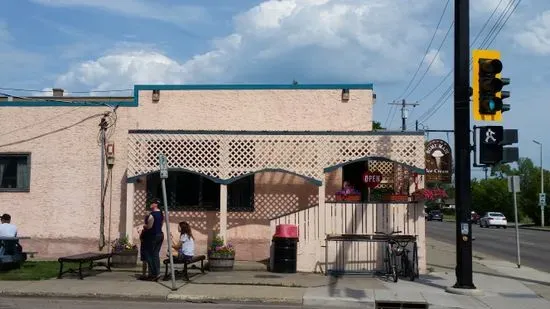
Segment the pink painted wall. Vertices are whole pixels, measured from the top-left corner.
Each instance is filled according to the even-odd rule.
[[[40,258],[53,258],[86,250],[97,250],[100,225],[100,151],[98,143],[98,125],[102,114],[109,109],[101,107],[3,107],[0,116],[0,132],[7,132],[0,136],[0,152],[32,152],[30,192],[0,192],[1,211],[10,213],[21,234],[33,238],[23,243],[26,249],[39,252]],[[370,130],[372,126],[372,90],[351,90],[349,102],[341,102],[341,90],[161,91],[159,103],[151,102],[151,91],[140,91],[138,108],[119,108],[117,126],[110,140],[115,142],[116,160],[112,175],[112,188],[107,195],[105,232],[107,240],[116,238],[125,228],[126,191],[127,133],[128,129],[246,130]],[[316,201],[317,187],[306,183],[300,178],[282,173],[264,173],[256,175],[257,186],[256,190],[257,208],[254,213],[233,213],[229,215],[229,238],[239,246],[238,259],[261,259],[267,256],[266,249],[270,242],[269,217],[305,207]],[[185,219],[192,222],[197,231],[199,251],[204,249],[209,232],[218,227],[218,213],[188,213],[174,213],[174,220]],[[136,185],[134,227],[140,226],[144,213],[142,183]],[[340,186],[341,177],[337,172],[327,176],[333,184],[326,189],[328,196]],[[175,224],[171,231],[177,231]]]

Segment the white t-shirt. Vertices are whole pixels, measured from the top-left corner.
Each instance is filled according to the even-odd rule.
[[[180,253],[181,253],[188,256],[194,256],[194,240],[191,238],[186,234],[182,234],[180,238],[182,245],[180,249]]]
[[[15,225],[10,223],[4,223],[0,224],[0,237],[16,237],[17,233],[17,229]]]

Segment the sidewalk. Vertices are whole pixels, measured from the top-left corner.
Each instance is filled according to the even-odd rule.
[[[428,265],[430,273],[413,282],[404,279],[394,283],[370,276],[348,276],[336,278],[311,273],[279,274],[266,272],[262,264],[239,264],[238,270],[230,272],[216,272],[201,274],[196,270],[190,270],[191,282],[177,281],[177,291],[171,291],[171,281],[161,281],[157,283],[137,281],[136,276],[140,270],[118,270],[111,272],[97,272],[83,280],[79,280],[69,275],[65,278],[40,281],[0,281],[0,295],[7,296],[91,297],[164,300],[202,302],[245,301],[277,303],[302,304],[306,307],[316,307],[375,308],[376,302],[415,302],[419,304],[430,304],[430,308],[550,308],[550,274],[523,267],[519,269],[513,264],[484,255],[474,254],[474,284],[486,294],[476,297],[456,295],[445,292],[445,288],[455,284],[454,267],[454,246],[428,239]]]

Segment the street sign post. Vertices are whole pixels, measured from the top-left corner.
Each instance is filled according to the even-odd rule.
[[[172,290],[176,290],[175,279],[174,265],[173,260],[173,256],[171,253],[171,246],[172,248],[171,239],[169,219],[169,213],[167,203],[166,184],[165,182],[168,177],[168,166],[167,159],[165,155],[161,153],[158,158],[159,160],[159,165],[160,175],[162,187],[163,200],[165,216],[166,236],[165,236],[167,244],[167,249],[170,263],[171,273]]]
[[[539,205],[542,209],[543,208],[546,206],[546,193],[539,193]]]
[[[521,266],[520,251],[519,234],[518,219],[517,196],[517,192],[520,192],[520,176],[508,176],[508,184],[509,192],[512,192],[513,196],[515,224],[516,237],[517,265],[519,269]]]

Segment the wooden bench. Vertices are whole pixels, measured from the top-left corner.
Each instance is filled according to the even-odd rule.
[[[176,264],[183,264],[184,266],[182,273],[185,279],[185,280],[189,281],[188,270],[188,265],[196,263],[200,261],[201,262],[201,266],[200,267],[201,273],[204,273],[204,261],[207,257],[204,255],[195,255],[191,260],[187,261],[182,260],[175,257],[173,259],[173,263]],[[169,274],[169,270],[170,260],[166,258],[163,262],[165,266],[165,273],[164,280],[168,280],[170,278]]]
[[[85,263],[89,263],[89,270],[92,270],[94,266],[102,266],[106,267],[108,271],[111,271],[111,262],[112,254],[108,253],[98,253],[88,252],[86,253],[78,254],[69,256],[61,257],[57,260],[60,264],[60,268],[59,273],[57,278],[60,279],[64,273],[68,272],[73,273],[77,271],[73,269],[69,269],[63,272],[63,263],[67,262],[70,263],[79,263],[78,275],[81,280],[83,279],[82,270],[82,265]],[[107,263],[99,262],[94,264],[94,261],[102,260],[107,259]]]

